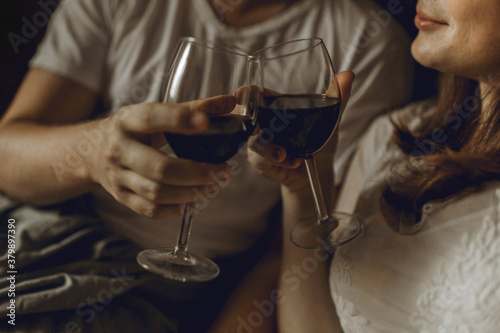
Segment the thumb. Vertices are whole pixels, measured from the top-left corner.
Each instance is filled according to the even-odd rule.
[[[349,99],[351,91],[351,87],[355,77],[355,74],[351,71],[343,71],[343,72],[336,74],[336,78],[338,82],[340,91],[342,104],[341,108],[342,112],[344,111]]]

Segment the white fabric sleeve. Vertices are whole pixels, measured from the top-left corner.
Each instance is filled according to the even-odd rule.
[[[410,40],[407,34],[399,24],[387,13],[380,19],[380,15],[385,11],[379,8],[371,11],[371,16],[362,25],[350,16],[355,15],[346,7],[338,10],[345,10],[344,19],[337,23],[336,29],[342,31],[340,38],[341,51],[337,56],[342,57],[337,71],[352,70],[356,76],[352,88],[348,105],[344,113],[339,129],[339,144],[335,163],[336,185],[341,183],[347,166],[358,144],[359,139],[377,116],[402,106],[410,101],[413,84],[414,63],[411,57],[410,48]]]
[[[61,2],[51,18],[46,34],[35,55],[31,60],[29,64],[31,68],[41,68],[73,80],[94,91],[99,91],[102,86],[103,69],[106,57],[108,43],[110,39],[111,27],[111,11],[109,1],[95,0],[66,0]]]
[[[375,164],[385,156],[390,154],[386,152],[387,147],[391,140],[389,138],[392,133],[393,129],[392,125],[389,120],[389,115],[382,116],[375,120],[360,141],[359,145],[350,162],[349,167],[346,171],[345,179],[342,185],[335,210],[354,214],[355,209],[364,183],[367,177],[373,169]]]
[[[446,246],[446,250],[438,253],[432,248],[425,250],[429,257],[434,254],[439,256],[432,261],[436,272],[426,284],[416,301],[416,310],[411,314],[410,323],[419,333],[440,332],[498,332],[500,325],[500,190],[498,181],[482,185],[482,190],[470,194],[450,204],[429,219],[429,224],[435,224],[435,228],[430,228],[423,234],[429,238],[433,236]]]

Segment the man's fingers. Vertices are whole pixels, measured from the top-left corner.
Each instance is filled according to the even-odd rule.
[[[127,189],[123,189],[118,192],[114,194],[115,199],[122,204],[128,207],[137,213],[144,216],[154,219],[162,220],[180,216],[182,215],[182,211],[179,205],[164,205],[155,203],[148,200],[142,197],[131,191],[125,190]]]
[[[185,186],[172,186],[163,184],[144,177],[130,170],[122,169],[117,176],[118,177],[117,181],[124,187],[128,189],[149,201],[160,204],[182,204],[196,201],[200,193],[206,196],[212,195],[218,191],[219,187],[216,183],[193,187]]]
[[[261,94],[261,90],[258,86],[252,85],[246,85],[248,86],[243,86],[238,88],[235,93],[234,95],[236,103],[240,105],[245,105],[254,100]]]
[[[234,95],[219,95],[221,96],[216,96],[202,99],[190,102],[180,103],[181,106],[185,106],[195,111],[204,112],[202,113],[213,115],[228,113],[234,109],[236,105],[236,101]]]
[[[207,128],[209,122],[207,114],[221,114],[231,112],[237,103],[232,95],[222,95],[189,102],[165,104],[159,103],[147,103],[131,105],[122,108],[115,116],[119,118],[120,126],[126,131],[145,134],[149,134],[159,132],[170,132],[184,134],[192,134],[200,132]]]
[[[170,132],[188,134],[193,134],[202,131],[208,127],[208,118],[204,113],[182,105],[176,104],[147,103],[131,105],[122,108],[115,116],[119,118],[119,123],[122,129],[128,132],[146,134],[150,134],[160,132]]]
[[[230,176],[230,169],[224,164],[197,163],[189,160],[170,157],[155,149],[132,139],[125,139],[126,141],[112,149],[108,157],[114,163],[118,164],[124,168],[129,169],[151,180],[175,186],[201,186],[211,183],[215,183],[214,179],[223,181]]]

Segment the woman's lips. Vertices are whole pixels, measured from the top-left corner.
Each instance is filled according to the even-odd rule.
[[[415,22],[415,26],[420,30],[425,31],[438,29],[443,27],[447,25],[446,23],[438,21],[428,16],[422,12],[421,11],[417,11],[414,22]]]

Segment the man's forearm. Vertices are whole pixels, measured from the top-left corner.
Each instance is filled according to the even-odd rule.
[[[96,122],[59,126],[48,126],[40,125],[27,121],[17,121],[0,127],[0,155],[2,159],[0,166],[0,190],[22,201],[38,205],[53,204],[88,192],[99,186],[91,181],[90,172],[87,163],[90,156],[97,153],[97,148],[100,143],[99,127],[95,126]]]

